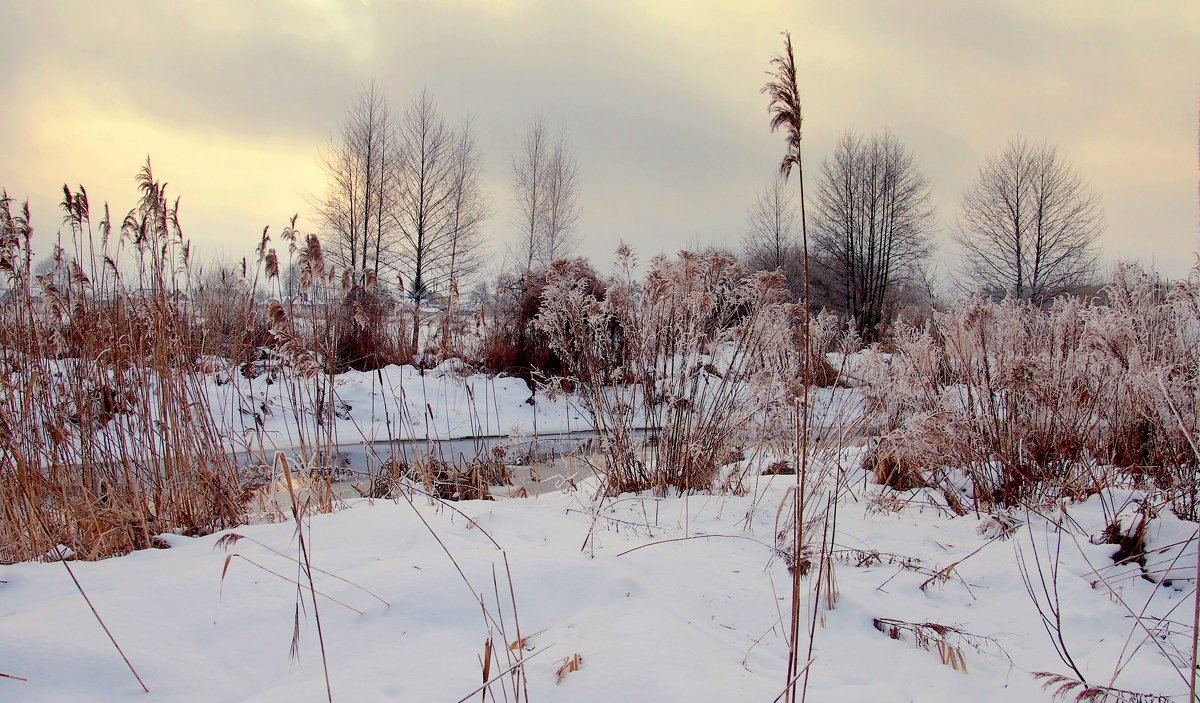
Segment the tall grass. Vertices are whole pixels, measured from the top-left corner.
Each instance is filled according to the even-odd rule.
[[[71,248],[55,247],[51,271],[34,278],[28,206],[13,214],[11,199],[0,200],[0,269],[8,288],[0,307],[0,319],[6,334],[0,353],[4,369],[0,382],[0,561],[39,558],[61,543],[81,558],[96,558],[155,545],[155,535],[165,532],[203,533],[233,525],[241,519],[235,465],[223,449],[197,371],[202,337],[186,296],[190,246],[178,225],[178,201],[173,203],[147,163],[138,176],[140,203],[118,224],[107,211],[94,228],[86,191],[64,188],[63,211]]]
[[[35,246],[28,205],[21,207],[5,195],[0,202],[0,479],[0,562],[39,558],[61,543],[79,558],[98,558],[162,544],[155,536],[164,532],[204,533],[244,522],[255,483],[241,481],[230,450],[239,449],[269,467],[272,454],[259,414],[270,413],[269,403],[252,402],[254,387],[264,381],[295,418],[285,440],[299,452],[297,468],[328,489],[336,442],[336,375],[348,370],[371,371],[393,364],[435,364],[453,356],[481,356],[480,340],[489,336],[481,315],[473,334],[455,295],[424,350],[413,348],[407,322],[386,287],[369,271],[356,276],[327,265],[319,236],[300,232],[295,216],[281,234],[278,251],[265,228],[252,256],[230,265],[198,265],[180,225],[178,199],[172,200],[148,162],[137,177],[140,200],[123,218],[113,218],[106,203],[96,223],[86,190],[63,187],[63,229],[48,261],[34,272]],[[244,433],[218,425],[214,416],[228,412],[254,418]],[[210,384],[232,388],[218,394],[241,408],[214,407]],[[331,492],[322,490],[316,509],[332,509]],[[404,434],[389,425],[389,436]]]

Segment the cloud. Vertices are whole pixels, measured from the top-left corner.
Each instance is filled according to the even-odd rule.
[[[186,224],[200,250],[249,251],[252,233],[307,207],[306,196],[322,188],[315,152],[334,130],[358,84],[377,78],[397,109],[426,86],[450,120],[473,115],[496,208],[489,225],[500,247],[511,238],[510,160],[528,123],[539,113],[567,132],[582,168],[583,253],[606,262],[621,238],[649,254],[704,242],[737,244],[754,192],[771,178],[782,144],[766,127],[766,99],[758,92],[784,27],[793,31],[805,104],[806,177],[812,179],[842,130],[892,130],[913,152],[932,181],[943,241],[979,161],[1016,133],[1056,143],[1104,198],[1108,226],[1103,242],[1108,257],[1140,258],[1175,276],[1187,271],[1196,242],[1196,138],[1197,76],[1186,71],[1200,64],[1200,10],[1184,2],[974,3],[922,0],[909,3],[683,2],[546,2],[535,0],[408,2],[308,0],[298,3],[21,3],[8,9],[0,55],[6,109],[0,113],[0,183],[16,196],[30,196],[43,236],[57,229],[56,196],[63,181],[80,182],[119,209],[132,205],[132,177],[147,152],[184,198]]]

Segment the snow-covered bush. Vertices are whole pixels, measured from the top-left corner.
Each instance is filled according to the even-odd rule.
[[[747,274],[739,262],[721,253],[698,254],[685,252],[673,258],[655,257],[642,281],[635,279],[636,258],[624,245],[603,297],[597,298],[588,279],[560,261],[551,268],[535,325],[564,363],[593,417],[600,437],[608,493],[671,488],[687,491],[710,489],[722,465],[729,462],[739,434],[764,408],[783,399],[789,389],[783,381],[786,370],[794,383],[798,367],[793,349],[800,309],[789,301],[781,277],[774,273]]]
[[[941,470],[960,469],[969,472],[977,505],[1035,503],[1095,489],[1096,473],[1080,468],[1107,464],[1122,469],[1126,481],[1145,482],[1168,495],[1182,515],[1195,515],[1196,459],[1188,442],[1200,426],[1197,399],[1200,377],[1200,286],[1197,273],[1168,292],[1150,275],[1125,265],[1118,269],[1105,304],[1094,304],[1075,298],[1060,299],[1044,310],[1014,299],[997,302],[977,297],[939,314],[921,330],[901,325],[895,333],[895,354],[877,358],[863,389],[884,436],[872,458],[878,476],[903,483],[937,482]]]

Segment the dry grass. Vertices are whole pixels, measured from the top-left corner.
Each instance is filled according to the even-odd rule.
[[[576,653],[560,661],[556,669],[555,675],[556,677],[556,684],[561,684],[562,682],[569,673],[579,671],[582,665],[582,658],[580,654]]]
[[[1050,672],[1033,672],[1034,678],[1042,681],[1042,688],[1052,693],[1054,699],[1065,700],[1073,700],[1079,703],[1168,703],[1174,699],[1169,696],[1142,693],[1105,686],[1091,685],[1077,679]]]
[[[912,623],[876,617],[873,622],[875,628],[892,639],[903,640],[906,635],[911,637],[917,647],[927,650],[936,649],[942,664],[967,674],[966,659],[960,646],[951,643],[946,637],[952,634],[958,634],[962,632],[956,628],[936,623]]]
[[[295,428],[305,466],[329,466],[332,450],[333,375],[344,368],[371,369],[412,359],[397,325],[388,324],[390,307],[370,276],[362,286],[339,286],[353,280],[326,266],[318,237],[299,233],[294,219],[281,235],[296,282],[286,294],[280,279],[280,259],[265,229],[252,260],[205,271],[192,264],[191,247],[178,223],[178,200],[171,200],[147,163],[137,178],[141,200],[121,221],[112,219],[107,205],[95,224],[85,190],[65,188],[62,206],[67,237],[55,245],[48,267],[35,276],[28,205],[18,211],[6,196],[0,204],[0,364],[0,508],[0,562],[39,558],[61,543],[77,558],[94,559],[160,545],[158,533],[202,534],[242,523],[252,491],[242,482],[226,443],[238,440],[250,448],[253,438],[222,437],[210,409],[203,374],[229,365],[248,377],[290,369],[300,373],[286,374],[301,426]]]
[[[288,383],[281,395],[291,399],[298,426],[290,428],[304,469],[316,479],[331,466],[334,447],[335,375],[349,368],[367,372],[390,364],[429,363],[478,351],[454,299],[421,359],[404,331],[409,323],[370,271],[356,276],[328,265],[318,236],[299,232],[295,217],[280,235],[278,252],[265,228],[252,257],[228,266],[195,265],[173,201],[147,165],[138,176],[141,200],[123,219],[113,219],[106,204],[96,224],[85,191],[63,188],[64,235],[55,246],[48,267],[35,276],[30,212],[4,195],[0,206],[0,445],[0,562],[39,558],[61,543],[77,558],[93,559],[161,545],[156,535],[166,532],[201,534],[243,523],[250,503],[272,485],[243,482],[227,448],[233,444],[269,463],[261,436],[222,436],[208,403],[205,374],[217,371],[240,393],[240,376]],[[482,497],[503,470],[486,462],[463,473],[429,464],[413,474],[442,496]],[[329,510],[332,500],[312,502],[311,509]]]
[[[494,485],[511,485],[512,477],[510,469],[499,456],[487,457],[468,462],[461,467],[431,455],[419,457],[410,461],[397,457],[391,457],[382,462],[378,472],[372,474],[365,488],[358,490],[364,497],[379,498],[397,498],[409,485],[419,485],[427,496],[442,500],[491,500],[490,487]]]
[[[10,334],[0,355],[6,372],[0,379],[0,513],[0,562],[38,558],[62,543],[78,558],[92,559],[158,545],[155,536],[163,532],[204,533],[239,523],[243,511],[236,499],[236,469],[223,448],[195,371],[202,338],[184,294],[190,248],[179,227],[175,208],[147,164],[137,178],[142,200],[115,230],[107,212],[94,230],[85,191],[64,190],[63,206],[75,253],[56,247],[51,271],[36,278],[31,271],[31,233],[27,208],[14,216],[8,198],[0,206],[0,270],[9,290],[0,305],[0,325]]]

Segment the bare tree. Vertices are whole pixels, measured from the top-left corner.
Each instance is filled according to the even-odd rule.
[[[1033,145],[1019,136],[1010,141],[999,154],[989,157],[981,166],[975,184],[963,195],[955,238],[962,249],[964,262],[962,286],[996,295],[1009,295],[1041,304],[1053,296],[1088,282],[1094,273],[1098,257],[1096,243],[1104,224],[1099,198],[1090,191],[1076,171],[1059,157],[1055,148],[1047,144]]]
[[[448,250],[446,268],[446,277],[451,286],[467,286],[483,266],[485,260],[483,246],[484,242],[482,226],[489,214],[490,202],[482,190],[480,179],[480,156],[476,147],[472,123],[468,116],[463,122],[455,138],[450,188],[450,204],[451,214],[448,224]]]
[[[378,280],[383,268],[392,269],[395,252],[391,250],[399,201],[399,189],[404,167],[404,154],[401,150],[395,120],[391,118],[385,102],[382,108],[381,128],[377,136],[377,153],[375,173],[372,180],[375,188],[374,247],[374,259],[370,262],[364,253],[364,268],[370,267]]]
[[[565,134],[560,133],[548,160],[543,191],[545,196],[545,206],[543,210],[542,234],[545,264],[549,265],[552,261],[572,255],[579,243],[578,233],[574,228],[579,218],[578,193],[578,165],[567,144]]]
[[[419,322],[422,303],[430,299],[444,278],[446,258],[451,248],[449,234],[454,216],[456,149],[455,137],[439,113],[429,93],[424,91],[411,102],[403,117],[399,133],[405,168],[399,183],[399,208],[397,213],[400,253],[397,260],[402,280],[407,283],[407,296],[413,301],[414,311],[413,343],[415,348],[419,340]]]
[[[929,229],[931,225],[930,186],[910,152],[888,131],[865,139],[847,131],[838,142],[832,157],[823,162],[818,176],[814,209],[814,241],[822,254],[818,259],[824,279],[828,282],[837,309],[850,317],[866,341],[875,339],[899,288],[919,277],[921,264],[930,257],[931,247]]]
[[[326,174],[328,181],[326,188],[319,201],[314,204],[322,228],[326,251],[336,264],[343,267],[357,268],[360,232],[358,220],[359,212],[355,205],[358,201],[360,174],[362,170],[348,121],[342,124],[341,132],[337,138],[331,138],[328,145],[318,156],[318,162]]]
[[[787,277],[789,287],[796,295],[800,294],[803,283],[801,255],[797,234],[797,211],[784,179],[777,174],[773,181],[762,189],[747,214],[746,225],[742,245],[744,259],[751,270],[782,270]]]
[[[578,236],[574,228],[579,218],[578,193],[579,168],[563,134],[552,144],[543,118],[539,115],[529,127],[519,152],[513,161],[513,186],[516,196],[515,218],[521,232],[516,248],[517,257],[526,272],[570,255],[578,245]]]
[[[520,150],[513,160],[513,187],[516,197],[515,218],[520,229],[520,237],[516,245],[516,253],[526,273],[533,269],[541,246],[541,223],[543,216],[545,197],[543,190],[549,149],[544,119],[539,115],[528,128]]]
[[[457,131],[448,127],[427,90],[417,95],[401,116],[393,116],[379,86],[372,82],[355,97],[337,135],[319,158],[329,179],[327,189],[317,207],[324,230],[327,251],[335,263],[353,273],[354,290],[361,288],[370,272],[379,281],[384,273],[397,275],[403,292],[414,304],[413,345],[418,344],[422,304],[448,292],[454,281],[475,275],[482,265],[483,225],[488,213],[488,202],[480,183],[480,159],[469,119]]]
[[[318,159],[328,178],[327,188],[317,207],[320,222],[324,230],[327,250],[337,264],[354,272],[358,283],[368,268],[377,273],[387,258],[386,247],[390,238],[395,206],[394,196],[399,167],[399,156],[396,149],[393,123],[385,97],[377,84],[373,81],[360,90],[351,103],[337,135]]]

